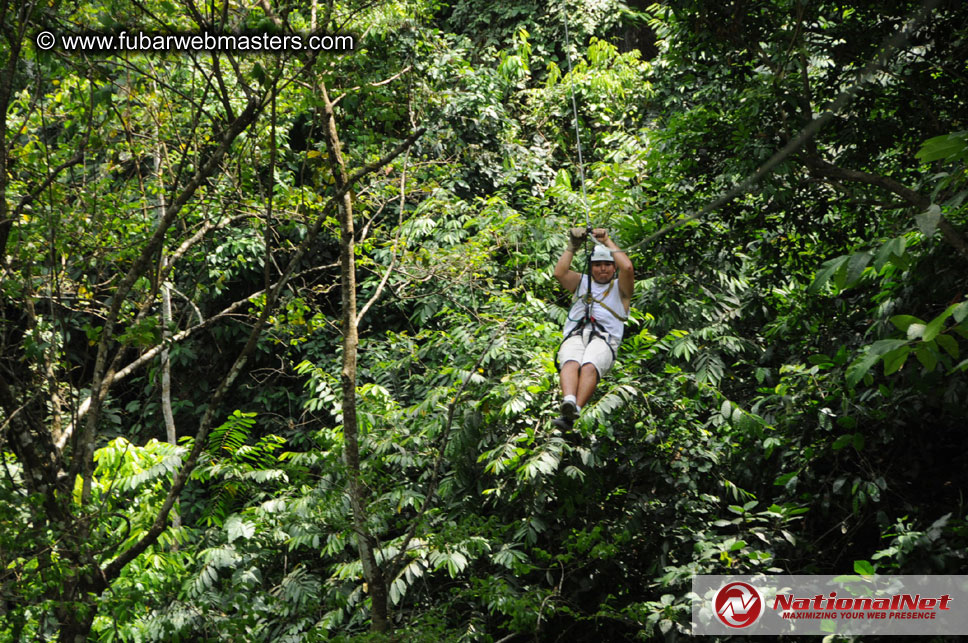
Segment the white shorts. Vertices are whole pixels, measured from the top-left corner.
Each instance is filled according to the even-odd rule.
[[[589,328],[583,332],[575,334],[563,341],[558,350],[558,360],[559,368],[564,366],[567,361],[576,361],[582,366],[589,363],[594,365],[598,373],[600,379],[604,377],[610,369],[614,361],[614,351],[617,351],[619,341],[615,338],[608,335],[608,343],[599,336],[592,336]]]

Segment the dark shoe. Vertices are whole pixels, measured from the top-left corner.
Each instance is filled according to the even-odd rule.
[[[574,419],[578,417],[578,409],[576,403],[570,400],[564,400],[560,406],[560,413],[561,417],[567,420],[571,423],[573,423]]]
[[[569,432],[573,430],[574,424],[574,420],[569,418],[563,417],[559,417],[552,420],[552,424],[559,429],[564,432]]]

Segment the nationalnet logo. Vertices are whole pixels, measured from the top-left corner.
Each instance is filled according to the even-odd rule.
[[[875,634],[926,636],[963,634],[968,631],[968,576],[882,576],[878,575],[810,576],[696,576],[693,582],[693,635],[744,633],[748,635],[832,634],[854,635]]]
[[[739,629],[748,627],[754,624],[763,612],[764,601],[758,589],[750,584],[736,581],[725,585],[716,593],[713,601],[716,611],[716,615],[726,626]]]
[[[772,609],[781,611],[783,618],[858,619],[935,619],[938,612],[944,610],[950,610],[951,597],[948,593],[937,597],[923,597],[919,594],[895,594],[889,597],[874,598],[870,597],[837,597],[837,591],[831,591],[829,595],[819,594],[812,597],[799,597],[792,594],[786,595],[778,595],[773,599]]]

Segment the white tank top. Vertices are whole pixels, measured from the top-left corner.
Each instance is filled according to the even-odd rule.
[[[605,329],[608,334],[620,342],[624,335],[624,317],[627,313],[619,291],[616,278],[608,283],[602,285],[592,280],[591,285],[592,302],[590,313],[592,318]],[[575,294],[575,300],[570,310],[564,328],[564,335],[568,336],[570,332],[576,328],[585,315],[585,296],[588,291],[589,276],[584,274]],[[619,318],[608,309],[624,316]]]

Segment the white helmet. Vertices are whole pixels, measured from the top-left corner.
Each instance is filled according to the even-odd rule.
[[[610,262],[614,263],[614,261],[611,250],[604,246],[597,243],[589,261],[594,262]]]

